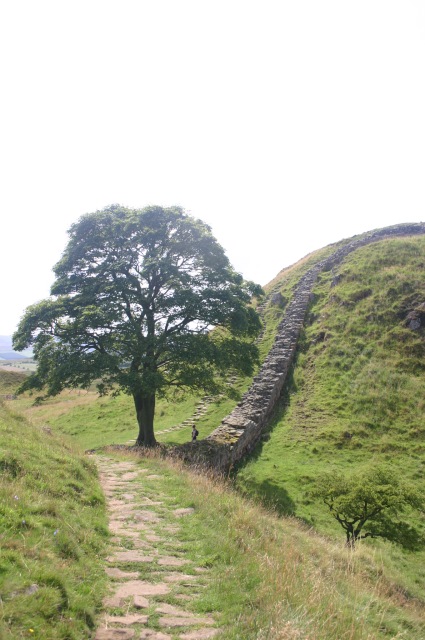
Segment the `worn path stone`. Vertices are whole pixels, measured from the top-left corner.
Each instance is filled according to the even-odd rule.
[[[98,463],[102,485],[108,502],[109,528],[112,534],[110,551],[107,561],[110,565],[105,570],[110,579],[110,594],[104,598],[104,608],[94,640],[201,640],[211,638],[219,632],[212,616],[197,616],[188,608],[201,589],[208,574],[206,570],[201,569],[182,556],[178,550],[182,544],[179,538],[180,524],[178,520],[195,512],[193,508],[180,508],[175,504],[169,507],[160,499],[155,501],[145,494],[141,478],[154,480],[161,477],[155,474],[145,475],[148,471],[131,462],[117,462],[112,459],[98,458]],[[181,604],[179,606],[161,601],[165,596]],[[184,565],[185,574],[179,570]]]
[[[159,620],[159,624],[164,627],[183,627],[196,625],[203,624],[203,625],[214,624],[213,620],[206,618],[200,618],[193,616],[187,616],[183,617],[179,616],[169,616],[167,617],[161,617]]]
[[[175,582],[183,584],[183,583],[188,582],[195,580],[197,576],[186,574],[175,572],[174,573],[163,575],[163,580],[166,582]]]
[[[133,602],[136,609],[143,609],[147,608],[151,605],[150,604],[148,599],[141,595],[135,595],[133,599]]]
[[[178,607],[168,604],[165,603],[156,608],[157,613],[169,614],[170,615],[183,617],[187,616],[187,612],[184,610]]]
[[[216,636],[219,631],[218,629],[210,629],[201,629],[180,635],[180,640],[208,640]]]
[[[134,511],[133,515],[133,519],[136,521],[155,523],[159,522],[160,518],[159,519],[158,515],[151,511],[145,510],[141,511]]]
[[[128,614],[124,616],[118,616],[106,615],[106,623],[112,624],[116,624],[133,625],[139,623],[146,624],[148,620],[148,616],[139,614]]]
[[[159,558],[158,563],[159,565],[164,566],[174,566],[179,567],[184,565],[188,563],[188,561],[184,559],[173,556],[164,556]]]
[[[121,477],[122,481],[134,480],[134,479],[138,477],[138,475],[139,475],[137,471],[129,471],[129,472],[125,474]]]
[[[147,629],[141,631],[140,640],[172,640],[172,638],[169,634],[165,634],[161,632],[154,631],[154,630]]]
[[[137,573],[139,572],[133,572],[123,571],[118,568],[114,567],[107,567],[105,570],[108,576],[114,578],[121,579],[125,579],[137,578],[139,574]]]
[[[135,637],[135,631],[130,629],[122,628],[100,628],[96,631],[95,640],[129,640]]]
[[[170,587],[163,583],[151,583],[139,580],[135,581],[127,581],[121,584],[116,591],[116,595],[122,598],[135,595],[141,595],[145,596],[154,595],[164,595],[170,592]]]
[[[144,563],[147,562],[153,562],[153,557],[151,556],[142,555],[141,553],[135,550],[130,550],[128,551],[121,551],[117,552],[112,556],[108,557],[108,562],[125,562],[123,563],[135,562],[139,563],[140,562]]]

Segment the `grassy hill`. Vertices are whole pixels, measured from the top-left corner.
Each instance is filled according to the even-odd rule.
[[[422,602],[413,598],[385,567],[372,549],[363,546],[354,554],[318,535],[294,518],[282,518],[242,498],[231,486],[202,475],[195,475],[188,470],[153,455],[139,462],[153,472],[144,476],[142,490],[152,496],[161,495],[169,504],[193,508],[194,516],[182,520],[181,551],[187,551],[200,568],[208,568],[208,578],[195,605],[198,613],[217,612],[221,640],[298,640],[310,638],[325,640],[389,640],[394,637],[421,640],[425,632]],[[25,419],[11,412],[9,405],[0,405],[1,450],[0,571],[0,637],[4,640],[30,637],[42,640],[80,640],[94,636],[95,616],[105,589],[104,565],[105,511],[93,465],[72,448],[47,432],[30,425]]]
[[[337,269],[322,273],[316,285],[289,386],[274,419],[267,438],[235,472],[234,485],[238,491],[273,508],[279,516],[296,516],[296,520],[280,519],[268,514],[273,525],[251,523],[240,516],[245,509],[251,519],[257,518],[244,501],[226,507],[229,520],[221,521],[208,486],[191,480],[194,501],[201,486],[201,496],[222,531],[229,531],[257,559],[251,564],[265,563],[266,572],[246,575],[243,580],[262,586],[240,601],[241,624],[248,624],[246,616],[260,606],[277,628],[251,638],[277,638],[286,618],[294,625],[284,638],[315,638],[315,625],[320,618],[321,638],[424,638],[425,632],[420,622],[425,600],[425,552],[408,552],[384,541],[365,541],[352,559],[346,556],[342,528],[330,517],[325,506],[308,496],[318,474],[333,468],[351,474],[382,461],[392,466],[395,475],[404,477],[424,492],[425,324],[425,237],[407,237],[380,241],[353,251]],[[56,433],[71,436],[85,448],[126,442],[137,434],[131,399],[126,397],[98,398],[94,392],[66,392],[38,407],[29,396],[13,401],[14,410],[25,415],[34,427],[49,426]],[[280,273],[267,289],[280,294],[278,303],[267,307],[264,318],[265,326],[259,349],[265,358],[284,310],[301,275],[314,263],[335,249],[335,245],[314,253]],[[158,402],[156,425],[159,441],[174,444],[190,440],[190,426],[170,431],[170,427],[189,419],[201,398],[189,397],[180,402]],[[217,398],[197,423],[202,437],[211,432],[232,408],[232,401]],[[296,583],[283,571],[289,557],[277,557],[277,547],[288,545],[300,564],[301,582]],[[276,599],[264,585],[272,566]],[[277,570],[292,584],[284,593],[280,590]],[[272,525],[273,552],[259,530],[269,531]],[[415,524],[425,531],[425,518],[415,515]],[[326,604],[326,589],[331,590],[333,606]],[[242,392],[250,381],[242,380],[236,384]],[[326,611],[335,626],[319,617]],[[293,604],[278,607],[278,598]],[[235,548],[228,554],[236,563],[237,555]],[[198,531],[210,545],[207,531]],[[242,519],[237,524],[233,511]],[[216,535],[215,523],[209,535]],[[226,637],[252,637],[246,634]],[[350,599],[354,604],[350,614]]]
[[[30,425],[22,416],[11,411],[12,404],[0,402],[0,636],[1,640],[31,637],[47,640],[51,638],[78,639],[88,637],[95,621],[95,613],[100,604],[105,582],[103,568],[100,559],[107,534],[104,499],[99,487],[94,465],[80,455],[73,445],[64,443],[53,434]],[[10,389],[11,377],[10,372],[1,372],[2,387]]]
[[[336,538],[342,535],[342,529],[329,515],[325,506],[309,499],[309,489],[313,488],[316,475],[335,468],[348,475],[371,465],[382,462],[391,464],[395,475],[409,479],[419,490],[424,491],[425,336],[425,237],[385,240],[362,248],[349,255],[336,271],[323,273],[315,288],[308,319],[299,347],[290,387],[270,429],[270,436],[238,470],[237,483],[240,489],[253,496],[260,496],[280,512],[295,515],[316,529]],[[403,552],[386,543],[372,542],[373,546],[393,568],[402,567],[410,591],[424,597],[425,555]],[[417,524],[424,529],[425,520],[422,516]],[[284,273],[281,288],[286,286]]]
[[[0,381],[0,395],[14,393],[19,385],[23,382],[25,378],[25,374],[22,372],[14,370],[1,370]]]
[[[33,354],[32,349],[25,350],[24,352],[17,352],[13,350],[12,343],[12,337],[8,336],[0,335],[0,360],[24,360],[28,358],[31,358]]]

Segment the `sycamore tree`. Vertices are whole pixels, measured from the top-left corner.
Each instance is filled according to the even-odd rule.
[[[347,546],[354,549],[357,540],[380,537],[397,543],[408,549],[415,550],[420,548],[424,542],[423,533],[416,527],[404,519],[405,514],[417,510],[423,512],[425,502],[422,494],[408,483],[400,479],[396,470],[383,466],[377,466],[349,476],[335,471],[323,474],[317,478],[311,496],[321,499],[345,532]]]
[[[230,370],[250,376],[259,354],[253,340],[260,328],[260,319],[251,304],[252,297],[263,294],[259,286],[245,280],[236,272],[206,224],[186,214],[181,208],[152,206],[135,210],[114,205],[103,210],[82,216],[69,230],[69,241],[61,259],[54,268],[56,279],[52,286],[50,298],[28,307],[13,338],[14,348],[20,351],[32,345],[38,368],[22,385],[21,390],[36,389],[44,391],[40,398],[57,394],[66,387],[87,387],[95,382],[101,394],[125,392],[133,397],[139,430],[136,445],[151,446],[155,445],[154,426],[155,399],[173,388],[215,392],[226,388],[225,379]]]

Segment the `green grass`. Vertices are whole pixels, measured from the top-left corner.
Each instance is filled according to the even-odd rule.
[[[216,637],[225,640],[271,640],[313,638],[324,640],[380,640],[398,637],[419,640],[424,637],[425,630],[422,605],[404,592],[383,565],[379,553],[362,545],[353,553],[318,536],[295,519],[279,517],[244,499],[228,485],[201,475],[194,474],[178,465],[158,458],[153,454],[147,459],[140,459],[139,464],[153,472],[155,477],[143,473],[143,490],[151,498],[158,496],[169,507],[192,507],[195,514],[179,520],[181,531],[179,538],[183,545],[180,550],[193,566],[207,569],[200,592],[193,594],[189,606],[199,614],[214,612],[218,615],[218,626],[224,631]],[[164,509],[160,526],[161,531],[172,522]],[[153,579],[161,579],[161,574],[155,566]],[[147,565],[143,570],[145,577],[151,579]]]
[[[224,622],[236,620],[225,638],[255,639],[302,638],[424,638],[424,631],[419,622],[425,598],[425,553],[410,553],[383,541],[366,541],[354,555],[346,556],[343,531],[328,514],[325,506],[308,498],[317,473],[334,468],[352,473],[375,461],[393,464],[394,470],[424,491],[425,321],[416,332],[408,327],[407,315],[425,302],[425,238],[384,240],[351,253],[337,270],[320,275],[306,326],[301,339],[290,387],[271,426],[270,437],[238,471],[235,481],[238,490],[273,507],[277,513],[295,515],[298,520],[276,519],[229,492],[218,491],[205,480],[171,468],[164,472],[164,488],[176,500],[195,505],[200,514],[187,533],[187,543],[216,577],[197,606],[222,610]],[[69,434],[86,449],[137,437],[133,405],[129,397],[97,398],[94,393],[68,392],[35,408],[27,395],[9,404],[29,417],[33,425],[49,425],[55,433]],[[156,431],[161,431],[190,418],[199,399],[189,396],[182,402],[157,402]],[[288,302],[301,274],[331,248],[327,248],[285,271],[270,286],[277,285]],[[232,409],[235,401],[221,399],[210,404],[207,414],[197,422],[201,437],[208,435]],[[272,305],[265,312],[265,331],[260,347],[261,357],[266,357],[282,313]],[[176,444],[190,440],[190,427],[157,436],[160,442]],[[241,381],[238,387],[242,393],[249,381]],[[423,516],[415,523],[425,528]],[[306,527],[326,536],[308,533]],[[13,392],[11,382],[4,393]]]
[[[310,499],[308,493],[318,474],[331,468],[352,473],[370,464],[384,462],[393,466],[394,472],[413,482],[420,491],[424,490],[425,333],[425,321],[421,329],[414,331],[406,326],[407,315],[425,300],[425,238],[387,240],[362,248],[349,255],[336,273],[323,273],[315,289],[315,297],[300,345],[289,391],[271,427],[270,437],[239,470],[237,482],[240,489],[273,505],[282,513],[294,514],[319,531],[342,540],[343,531],[329,515],[325,506]],[[383,562],[409,592],[425,599],[425,553],[410,554],[383,542],[370,542],[383,556]],[[422,515],[415,523],[425,530],[425,520]]]
[[[20,372],[0,368],[0,394],[13,394],[16,390],[18,386],[22,383],[25,378],[25,374]]]
[[[15,409],[24,415],[36,426],[47,426],[53,429],[55,433],[70,436],[84,449],[91,449],[113,444],[126,444],[136,439],[138,430],[134,406],[132,398],[123,394],[113,397],[99,397],[95,391],[67,390],[56,396],[48,399],[39,404],[34,404],[34,397],[27,392],[12,402]],[[167,433],[163,431],[182,424],[186,420],[191,419],[202,397],[191,393],[170,399],[160,398],[156,402],[155,429],[159,443],[171,445],[182,444],[191,440],[191,426],[187,425]],[[221,421],[234,407],[236,400],[225,397],[211,398],[205,414],[195,420],[202,439],[218,427]],[[13,393],[20,384],[21,377],[8,372],[0,372],[0,390],[3,378],[9,380],[6,393]],[[234,386],[234,391],[240,395],[248,388],[251,379],[241,378]]]
[[[105,584],[102,560],[107,533],[104,500],[98,482],[96,469],[90,461],[81,457],[72,445],[65,444],[49,433],[29,425],[25,418],[10,411],[10,405],[0,404],[0,636],[3,640],[30,637],[46,640],[63,638],[79,640],[90,636]]]
[[[167,550],[180,541],[181,545],[175,547],[192,565],[184,570],[196,572],[196,567],[208,569],[201,577],[202,589],[190,588],[193,597],[188,606],[198,614],[216,612],[223,640],[274,640],[319,637],[323,640],[360,640],[403,637],[420,640],[425,631],[420,603],[404,592],[383,565],[379,555],[362,545],[354,555],[318,536],[294,519],[283,519],[242,498],[228,486],[158,458],[153,452],[148,459],[131,458],[150,471],[140,479],[142,495],[163,501],[158,534],[174,522],[170,512],[177,507],[193,507],[194,515],[178,520],[182,530],[176,542],[171,539],[162,543]],[[2,491],[1,624],[1,638],[79,639],[89,637],[105,586],[102,562],[105,534],[103,506],[93,466],[51,435],[29,426],[22,418],[1,407],[3,478]],[[155,575],[151,577],[149,565],[143,567],[140,577],[160,581],[161,569],[154,567]],[[155,628],[155,617],[152,613],[149,628]]]
[[[133,401],[129,396],[122,395],[115,397],[99,397],[93,392],[71,390],[63,392],[58,396],[49,399],[39,405],[34,405],[33,398],[27,394],[13,401],[13,406],[27,417],[33,424],[52,428],[55,433],[73,437],[85,450],[112,444],[125,444],[136,439],[138,431]],[[200,397],[189,394],[183,399],[176,401],[161,399],[157,402],[155,425],[155,431],[160,432],[180,424],[193,416],[196,407],[200,401]],[[215,428],[234,405],[234,400],[218,398],[209,404],[207,413],[196,422],[202,438],[206,436]],[[157,438],[159,442],[173,445],[191,441],[191,426],[187,425],[175,431],[159,434]]]

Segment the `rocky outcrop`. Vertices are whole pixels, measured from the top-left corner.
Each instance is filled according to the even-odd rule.
[[[421,329],[425,328],[425,301],[415,307],[412,311],[410,311],[406,318],[406,326],[413,331],[417,331]]]
[[[299,336],[303,326],[314,286],[318,276],[321,272],[330,270],[340,264],[349,253],[365,245],[390,237],[417,235],[425,233],[425,223],[412,223],[379,229],[354,238],[334,251],[331,255],[315,264],[303,275],[294,291],[292,301],[286,306],[286,310],[278,329],[274,343],[259,372],[254,378],[250,389],[246,392],[237,406],[205,440],[182,447],[181,452],[188,461],[211,468],[218,472],[225,474],[257,445],[266,430],[287,381],[289,372],[293,362]],[[275,290],[269,297],[277,296]]]

